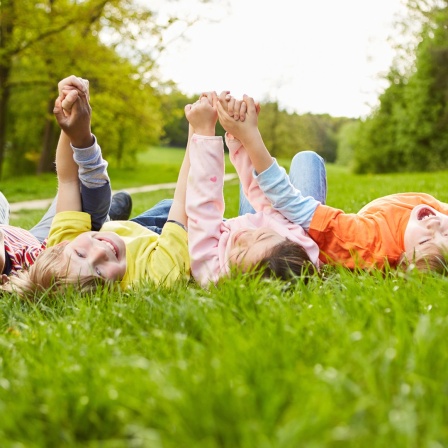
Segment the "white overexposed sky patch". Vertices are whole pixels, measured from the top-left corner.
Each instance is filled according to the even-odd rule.
[[[173,80],[185,94],[194,94],[210,90],[228,90],[239,98],[244,92],[260,101],[277,100],[283,108],[300,113],[328,113],[334,116],[360,117],[368,115],[377,101],[378,95],[386,85],[380,75],[387,72],[394,54],[388,38],[393,37],[395,14],[404,10],[401,0],[272,0],[217,0],[202,6],[195,0],[181,0],[174,3],[161,2],[160,11],[169,7],[180,17],[197,14],[204,18],[185,31],[182,39],[175,39],[158,61],[162,78]]]

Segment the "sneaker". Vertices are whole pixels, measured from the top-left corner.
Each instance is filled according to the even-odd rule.
[[[0,191],[0,224],[9,224],[10,212],[10,207],[9,203],[4,195]]]
[[[109,212],[109,216],[111,221],[120,220],[128,220],[131,214],[132,208],[132,199],[129,193],[125,192],[124,190],[113,195],[111,200],[111,204]]]

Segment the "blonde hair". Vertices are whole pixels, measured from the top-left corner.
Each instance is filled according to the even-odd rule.
[[[405,269],[414,268],[422,272],[434,272],[445,275],[448,274],[448,249],[439,246],[435,244],[429,244],[427,249],[424,253],[420,252],[415,252],[413,258],[410,260],[404,253],[399,263],[399,266]]]
[[[46,292],[55,293],[60,292],[69,285],[74,285],[79,288],[81,292],[93,292],[100,285],[106,284],[104,280],[93,275],[84,277],[79,276],[75,277],[69,275],[68,262],[62,263],[62,255],[68,240],[57,245],[49,247],[39,254],[34,263],[28,270],[21,271],[16,275],[11,276],[9,281],[2,289],[12,292],[16,292],[21,296],[31,300]]]

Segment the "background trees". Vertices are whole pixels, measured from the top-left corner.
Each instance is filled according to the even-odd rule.
[[[41,1],[15,0],[0,0],[0,173],[10,171],[13,164],[15,174],[35,170],[39,172],[51,170],[58,130],[51,113],[57,91],[56,82],[71,73],[88,78],[92,84],[92,103],[96,109],[93,125],[107,151],[108,156],[120,163],[140,148],[158,140],[162,128],[159,97],[155,94],[152,73],[157,55],[162,49],[161,32],[174,22],[176,18],[169,18],[160,24],[149,7],[131,0],[86,0],[81,2],[70,0],[45,0]],[[144,49],[140,42],[145,42]]]
[[[448,2],[439,0],[410,0],[407,4],[409,14],[401,25],[404,30],[413,30],[407,46],[398,47],[398,55],[387,77],[390,85],[381,96],[379,106],[370,117],[360,123],[356,137],[352,142],[354,151],[354,168],[358,172],[429,171],[448,168],[448,111],[447,107],[448,91]]]
[[[88,78],[92,88],[91,102],[95,111],[92,126],[110,163],[122,166],[132,163],[136,153],[156,144],[182,147],[186,144],[187,126],[183,111],[184,105],[198,96],[189,97],[180,92],[173,83],[161,83],[157,74],[157,60],[163,49],[163,32],[180,19],[173,16],[162,19],[144,2],[128,0],[0,0],[0,177],[53,170],[54,152],[59,131],[52,115],[57,81],[72,73]],[[292,156],[296,151],[313,148],[328,161],[350,165],[356,172],[377,172],[442,169],[448,167],[448,112],[446,104],[448,93],[448,14],[447,0],[408,0],[408,14],[400,24],[403,34],[410,37],[407,45],[397,46],[397,57],[387,76],[389,86],[380,97],[380,104],[369,117],[359,120],[321,115],[287,113],[275,100],[262,104],[260,127],[267,144],[274,156]]]
[[[110,163],[123,166],[131,162],[138,151],[146,150],[151,143],[185,147],[188,126],[183,111],[185,104],[196,99],[180,93],[173,84],[160,82],[157,76],[157,58],[163,49],[162,33],[179,19],[173,16],[162,20],[146,3],[133,0],[0,0],[0,176],[16,176],[22,173],[39,173],[53,170],[54,152],[59,132],[52,113],[55,98],[57,81],[70,74],[75,74],[89,79],[91,83],[91,103],[94,110],[92,126]],[[338,125],[329,117],[291,115],[280,109],[275,102],[263,105],[262,128],[275,155],[293,154],[298,150],[312,147],[328,155],[329,160],[334,160],[336,155],[335,133]]]

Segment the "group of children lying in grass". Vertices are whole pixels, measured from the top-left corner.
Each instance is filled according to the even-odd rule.
[[[401,193],[382,197],[366,205],[356,215],[325,205],[327,187],[324,160],[312,151],[301,151],[293,158],[289,174],[271,157],[258,128],[259,104],[245,94],[239,101],[224,90],[219,96],[214,92],[204,92],[195,103],[185,105],[185,116],[189,123],[188,141],[173,199],[161,203],[130,220],[109,220],[110,181],[100,147],[91,131],[91,112],[88,81],[70,75],[58,84],[59,93],[55,102],[54,115],[62,131],[56,153],[58,189],[54,207],[35,228],[29,231],[8,225],[7,201],[0,197],[0,262],[3,289],[31,298],[49,290],[57,292],[71,284],[83,291],[91,291],[99,285],[115,283],[125,291],[147,281],[166,287],[191,277],[205,288],[236,272],[253,273],[288,280],[308,278],[318,274],[323,264],[341,265],[348,268],[377,269],[412,265],[421,270],[445,271],[445,253],[448,247],[448,205],[425,193]],[[224,139],[214,134],[218,119],[226,132],[225,143],[241,183],[240,216],[224,219]]]

